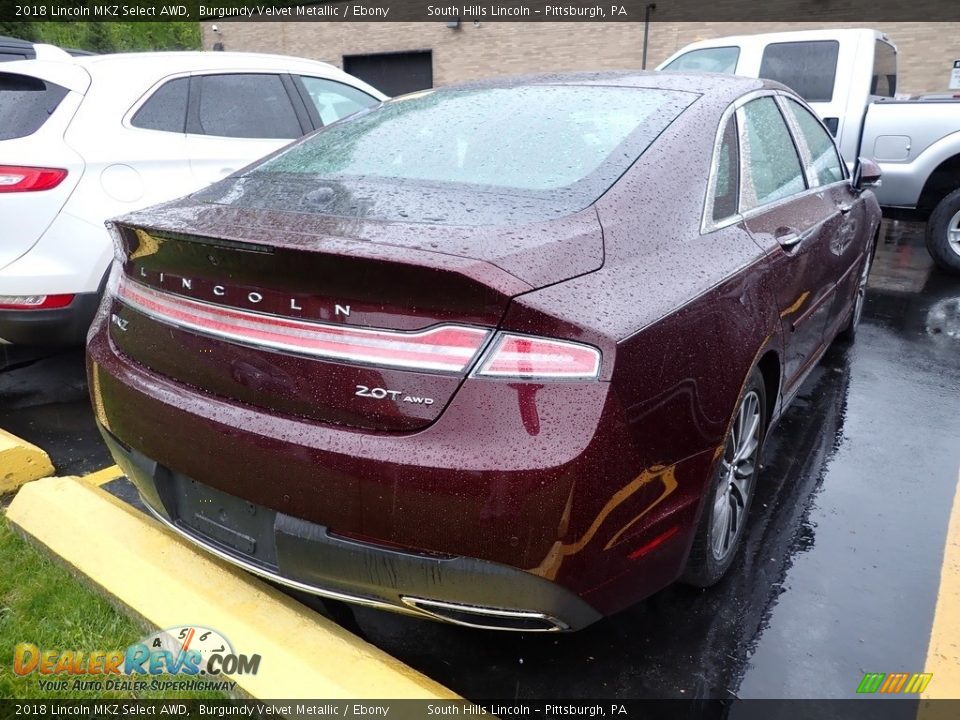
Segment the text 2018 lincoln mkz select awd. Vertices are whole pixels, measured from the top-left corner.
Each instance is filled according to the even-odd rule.
[[[744,534],[764,437],[833,338],[855,334],[881,214],[872,193],[878,169],[864,160],[850,177],[827,130],[796,95],[776,83],[733,77],[660,73],[603,73],[508,80],[407,95],[336,123],[203,191],[115,221],[117,259],[88,346],[91,395],[106,443],[151,510],[162,522],[219,556],[278,582],[325,596],[474,626],[526,630],[577,630],[680,579],[702,587],[716,583],[730,566]]]

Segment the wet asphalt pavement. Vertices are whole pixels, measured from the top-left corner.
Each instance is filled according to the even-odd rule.
[[[852,697],[864,672],[923,672],[942,564],[945,534],[960,469],[960,280],[934,271],[922,243],[922,224],[886,223],[873,271],[861,331],[854,346],[831,348],[769,441],[745,547],[727,578],[707,592],[676,585],[579,633],[562,636],[475,631],[357,608],[353,627],[378,646],[470,699],[547,698]],[[87,401],[81,351],[40,352],[16,350],[0,375],[0,426],[47,449],[61,475],[93,471],[112,463],[99,441]],[[349,622],[340,607],[332,614]]]
[[[82,349],[56,349],[0,346],[0,427],[47,450],[59,475],[82,475],[114,463],[102,442],[91,410]]]

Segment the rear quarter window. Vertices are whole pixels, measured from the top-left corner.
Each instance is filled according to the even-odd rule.
[[[179,133],[185,133],[189,82],[189,78],[184,77],[169,81],[156,90],[150,98],[138,109],[131,121],[133,127]]]
[[[301,76],[300,79],[311,103],[315,107],[321,122],[326,125],[378,103],[377,99],[353,87],[337,82],[326,79],[306,76]]]
[[[56,109],[67,93],[67,89],[55,84],[27,75],[0,72],[0,140],[5,140],[30,136],[39,130]]]
[[[739,145],[736,118],[732,116],[727,123],[717,157],[715,159],[716,166],[714,192],[712,203],[712,221],[720,222],[738,213],[739,185]]]

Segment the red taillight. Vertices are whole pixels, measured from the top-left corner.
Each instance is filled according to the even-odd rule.
[[[41,191],[51,189],[57,186],[66,178],[68,171],[64,169],[21,166],[12,166],[0,165],[0,193]]]
[[[58,295],[38,295],[16,296],[0,296],[0,309],[23,310],[39,310],[63,308],[68,306],[73,300],[74,294],[60,294]]]
[[[416,332],[362,329],[275,316],[202,302],[158,291],[121,276],[116,296],[127,305],[158,320],[198,332],[243,344],[278,349],[317,357],[407,369],[463,372],[471,363],[489,336],[489,332],[477,328],[447,325]]]
[[[481,363],[475,374],[479,376],[523,378],[580,379],[593,379],[599,375],[601,355],[598,349],[591,346],[564,341],[517,335],[501,334]]]

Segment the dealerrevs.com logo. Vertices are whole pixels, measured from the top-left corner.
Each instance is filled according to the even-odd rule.
[[[261,655],[237,653],[227,638],[211,628],[186,625],[157,632],[122,650],[94,651],[41,648],[32,643],[20,643],[15,647],[13,669],[17,676],[37,675],[42,690],[60,690],[128,691],[189,690],[232,691],[237,684],[222,676],[253,675],[259,671]]]

